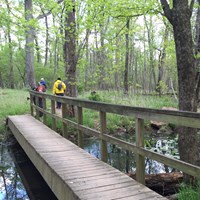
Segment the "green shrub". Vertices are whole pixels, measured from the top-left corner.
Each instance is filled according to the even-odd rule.
[[[99,94],[98,94],[94,91],[92,92],[91,93],[89,97],[88,96],[89,100],[97,101],[101,101],[101,98]]]

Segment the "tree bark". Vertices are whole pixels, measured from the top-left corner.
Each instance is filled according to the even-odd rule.
[[[156,75],[155,71],[154,54],[153,43],[154,37],[152,23],[152,17],[150,17],[149,21],[150,21],[148,26],[147,20],[145,15],[144,18],[144,20],[147,31],[149,52],[149,65],[150,65],[148,70],[149,72],[150,79],[149,82],[149,86],[148,91],[150,92],[154,90],[155,92],[156,82]]]
[[[125,62],[124,77],[124,94],[127,95],[128,95],[129,91],[128,77],[129,71],[128,73],[129,65],[129,32],[128,34],[129,29],[130,25],[129,27],[130,20],[128,18],[126,23],[127,33],[125,35],[126,43],[126,47]]]
[[[196,84],[195,88],[196,94],[195,93],[197,101],[196,100],[197,107],[199,102],[200,85],[200,72],[199,68],[200,62],[200,0],[198,0],[198,5],[199,5],[198,7],[196,19],[196,27],[195,48],[195,68],[197,69],[196,80]]]
[[[30,21],[33,19],[32,12],[32,0],[25,0],[25,18],[27,23],[26,36],[26,48],[25,46],[26,51],[25,76],[25,87],[26,87],[30,86],[31,88],[35,86],[34,69],[34,29],[31,25]]]
[[[160,84],[163,78],[164,69],[165,65],[166,51],[166,43],[168,39],[168,32],[169,34],[168,26],[166,25],[163,38],[163,46],[161,50],[160,51],[159,59],[158,68],[158,78],[156,90],[159,94],[160,97],[162,92],[161,84]]]
[[[70,11],[69,12],[66,4],[66,11],[65,30],[65,54],[66,52],[65,59],[65,69],[67,80],[67,95],[71,97],[75,97],[77,96],[77,92],[76,73],[76,66],[77,62],[76,53],[76,30],[75,11],[75,0],[72,0],[71,2],[73,9]]]
[[[8,32],[7,30],[8,37],[9,53],[9,64],[10,68],[9,79],[8,77],[9,81],[9,87],[12,89],[14,89],[14,78],[13,63],[13,50],[12,46],[11,31],[11,26],[10,21],[8,21],[7,26]],[[10,6],[8,1],[6,0],[6,4],[8,12],[9,16],[10,14]]]
[[[48,55],[49,49],[48,44],[49,46],[49,34],[48,19],[46,15],[45,18],[45,22],[46,32],[45,47],[45,54],[44,67],[46,67],[48,59]]]
[[[41,64],[41,57],[40,52],[40,48],[37,37],[35,34],[34,38],[35,36],[35,41],[36,55],[38,65],[40,62]]]
[[[191,9],[188,5],[188,0],[178,0],[174,1],[172,10],[166,0],[160,0],[165,15],[173,26],[174,37],[176,50],[177,67],[178,75],[179,106],[179,110],[190,111],[197,111],[195,93],[195,79],[196,71],[194,63],[195,62],[194,58],[193,49],[192,35],[190,19],[192,13]],[[199,164],[199,156],[196,130],[191,128],[180,127],[178,131],[179,135],[178,143],[179,147],[180,159],[189,163],[197,165]],[[192,181],[192,177],[185,175],[184,178],[185,181],[188,182]]]

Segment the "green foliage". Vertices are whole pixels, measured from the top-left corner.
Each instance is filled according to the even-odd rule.
[[[200,198],[200,180],[195,187],[194,187],[190,185],[188,185],[182,184],[180,190],[178,194],[178,200],[189,200],[187,199],[194,200],[199,200]]]
[[[88,109],[84,109],[83,118],[83,124],[86,125],[91,128],[95,128],[94,127],[98,129],[99,125],[99,121],[97,120],[99,120],[99,116],[98,112]]]
[[[97,91],[96,94],[93,94],[95,100],[97,92],[99,94],[101,98],[101,102],[111,103],[116,104],[120,104],[134,106],[146,107],[153,108],[161,109],[163,107],[177,107],[177,102],[174,101],[172,97],[168,96],[158,97],[160,96],[146,96],[138,95],[140,96],[135,95],[131,95],[125,98],[123,92],[111,91]],[[123,128],[128,132],[132,132],[135,126],[135,122],[134,119],[126,116],[122,116],[114,114],[107,113],[107,129],[109,133],[115,133],[117,129],[122,128]],[[99,114],[95,111],[93,111],[88,109],[84,109],[84,115],[83,119],[86,126],[88,126],[92,128],[98,128],[99,126]],[[92,101],[92,95],[87,92],[81,94],[79,94],[79,98],[86,99],[90,95]],[[152,145],[152,143],[149,144]]]
[[[91,93],[89,97],[88,96],[89,100],[97,101],[101,101],[101,98],[99,94],[98,94],[94,91],[92,92]]]
[[[29,102],[27,99],[27,98],[29,95],[28,91],[24,90],[16,90],[4,89],[0,89],[0,131],[2,131],[5,127],[5,121],[8,115],[18,115],[28,113],[30,113],[30,109]]]
[[[83,92],[84,90],[84,85],[83,84],[79,84],[78,83],[77,88],[79,94]]]
[[[156,89],[160,91],[161,94],[166,93],[168,91],[168,87],[166,83],[163,81],[159,81],[159,84]]]

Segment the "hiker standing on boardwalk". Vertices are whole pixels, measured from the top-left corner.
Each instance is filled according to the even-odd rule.
[[[61,79],[62,78],[57,78],[57,79],[54,84],[53,89],[53,94],[56,95],[60,96],[64,96],[64,93],[66,89],[66,85],[65,84]],[[57,102],[56,107],[58,109],[62,108],[61,107],[61,102]]]
[[[41,77],[40,84],[45,86],[45,90],[47,87],[46,82],[43,77],[42,79]]]

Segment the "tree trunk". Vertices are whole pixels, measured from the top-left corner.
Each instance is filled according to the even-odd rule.
[[[44,67],[46,67],[48,59],[48,55],[49,49],[48,44],[49,46],[49,32],[48,23],[48,19],[46,15],[45,17],[45,22],[46,32],[45,47],[45,54]]]
[[[163,40],[163,47],[160,51],[159,59],[158,68],[159,72],[158,70],[158,78],[156,90],[159,94],[159,96],[161,96],[162,90],[161,86],[161,82],[163,78],[163,74],[165,65],[166,51],[166,43],[168,39],[168,34],[169,32],[168,27],[166,24]]]
[[[196,111],[197,109],[195,101],[196,101],[195,96],[195,80],[196,70],[194,64],[193,44],[192,39],[191,25],[190,20],[192,12],[188,5],[188,0],[177,0],[173,5],[173,9],[170,9],[169,5],[166,0],[160,0],[166,17],[167,17],[173,27],[175,43],[178,75],[179,93],[179,109],[186,111]],[[180,159],[184,161],[188,162],[192,164],[198,165],[199,157],[197,138],[196,130],[191,128],[184,127],[180,127],[178,131],[179,135],[179,139],[178,140]],[[192,181],[190,176],[184,175],[184,181],[188,182]]]
[[[199,98],[200,88],[200,72],[199,68],[200,62],[200,0],[198,0],[198,4],[199,4],[197,12],[196,23],[196,29],[195,46],[195,58],[196,56],[195,63],[195,68],[197,69],[196,80],[196,85],[195,89],[196,95],[195,93],[197,101],[196,102],[197,105],[195,106],[198,106],[199,100],[200,96]]]
[[[13,64],[13,52],[12,45],[11,32],[10,21],[8,21],[7,25],[8,33],[7,31],[8,37],[9,53],[9,64],[8,64],[10,67],[10,71],[8,81],[9,79],[9,87],[12,89],[14,89],[14,79]],[[8,1],[6,0],[6,4],[9,16],[10,16],[10,6]]]
[[[152,23],[152,18],[150,15],[149,24],[147,22],[146,16],[144,16],[144,20],[147,31],[149,52],[149,71],[148,69],[150,78],[149,81],[149,85],[148,92],[150,92],[154,90],[155,90],[156,82],[155,68],[154,64],[155,66],[154,59],[154,52],[153,45],[154,45],[153,43],[154,37]]]
[[[40,48],[38,42],[37,36],[35,34],[34,38],[35,36],[35,42],[36,46],[35,44],[36,51],[36,55],[37,61],[38,64],[42,62],[41,61]]]
[[[76,31],[75,12],[75,0],[72,0],[71,4],[73,4],[73,9],[70,11],[68,11],[68,8],[66,4],[66,15],[67,13],[65,24],[65,45],[66,51],[65,49],[66,54],[65,59],[65,69],[67,80],[67,95],[71,97],[75,97],[77,96],[76,73],[76,66],[77,62],[76,53]]]
[[[128,76],[129,72],[128,74],[129,62],[129,35],[128,30],[129,32],[129,26],[130,20],[128,19],[126,24],[127,32],[125,35],[126,43],[126,47],[125,62],[124,77],[124,94],[127,95],[128,95],[129,91]]]
[[[30,86],[31,88],[35,86],[34,71],[34,28],[30,25],[31,23],[29,22],[33,19],[32,12],[32,0],[25,0],[25,18],[27,22],[26,35],[26,51],[25,76],[25,85],[26,87]]]

